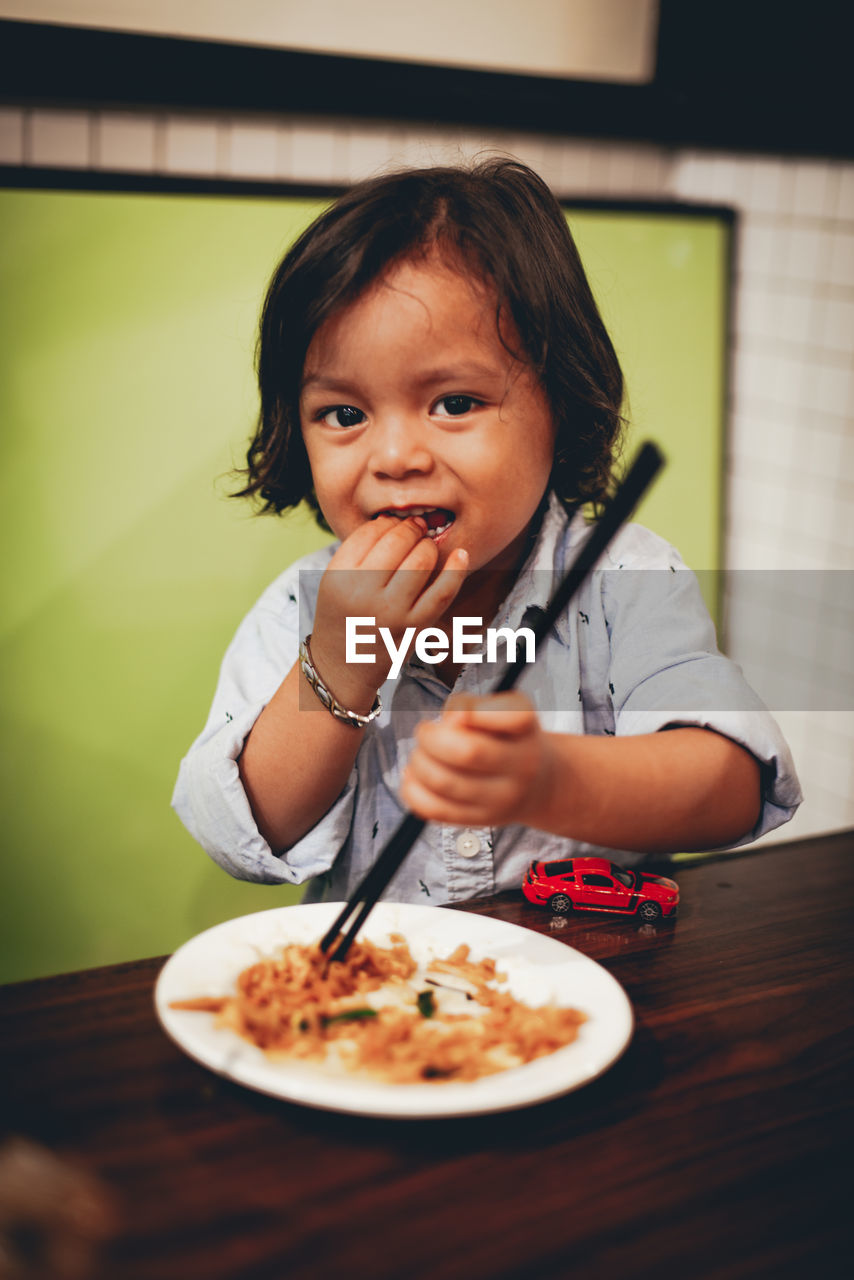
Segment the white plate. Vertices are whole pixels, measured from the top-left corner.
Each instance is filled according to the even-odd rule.
[[[188,941],[164,964],[155,988],[156,1011],[166,1033],[191,1057],[216,1072],[250,1088],[308,1106],[371,1116],[421,1118],[481,1114],[522,1107],[564,1094],[596,1078],[620,1056],[632,1036],[632,1007],[622,987],[599,964],[563,943],[530,930],[484,916],[437,907],[382,902],[376,905],[359,936],[387,946],[390,933],[401,932],[419,964],[450,953],[461,943],[470,944],[473,960],[493,956],[513,995],[533,1005],[553,1002],[583,1010],[588,1017],[574,1043],[535,1061],[470,1082],[389,1084],[360,1077],[314,1063],[275,1061],[231,1031],[214,1025],[213,1014],[171,1009],[170,1001],[233,993],[236,977],[244,968],[286,944],[318,941],[341,911],[342,903],[307,904],[270,910],[221,923]]]

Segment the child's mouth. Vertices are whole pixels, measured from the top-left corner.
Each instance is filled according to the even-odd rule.
[[[455,520],[455,514],[448,509],[414,506],[405,508],[392,508],[379,511],[373,518],[383,515],[389,515],[402,520],[412,516],[421,516],[427,525],[427,536],[434,540],[443,535]]]

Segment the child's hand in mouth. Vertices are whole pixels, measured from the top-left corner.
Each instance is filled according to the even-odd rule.
[[[373,618],[375,631],[386,626],[398,644],[406,629],[413,626],[417,632],[440,621],[463,585],[469,555],[461,548],[454,548],[440,568],[439,543],[454,523],[454,513],[441,507],[413,506],[380,510],[343,541],[326,569],[320,585],[311,641],[312,655],[320,675],[339,701],[354,711],[369,710],[392,665],[386,646],[377,643],[372,662],[346,662],[346,618]]]
[[[425,521],[427,536],[437,543],[451,526],[455,519],[455,513],[443,507],[427,507],[417,506],[406,508],[390,508],[379,512],[371,518],[375,519],[382,515],[387,515],[399,519],[420,517]]]

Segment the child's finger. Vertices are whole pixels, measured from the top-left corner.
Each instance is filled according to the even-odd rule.
[[[458,766],[451,761],[442,760],[424,751],[413,753],[405,773],[408,779],[417,781],[421,786],[448,801],[459,803],[470,802],[475,796],[482,796],[487,780],[492,777],[492,770],[487,769],[482,772],[478,769]]]
[[[481,697],[452,695],[447,701],[443,717],[450,717],[469,728],[482,730],[488,733],[515,736],[530,732],[537,724],[536,712],[530,700],[521,692],[510,690],[505,692]]]
[[[452,711],[466,711],[473,708],[482,700],[482,696],[463,692],[452,692],[446,701],[444,711],[445,714]]]
[[[379,515],[374,521],[368,522],[368,526],[375,526],[375,537],[365,535],[358,548],[364,547],[358,565],[359,569],[375,570],[379,575],[385,574],[386,580],[397,572],[416,546],[425,541],[432,550],[434,546],[426,536],[427,524],[421,517],[409,517],[404,519]],[[362,525],[352,536],[354,540],[366,526]]]
[[[493,826],[516,820],[520,812],[521,793],[517,780],[503,776],[482,778],[466,777],[455,774],[428,781],[409,767],[404,774],[401,786],[401,797],[406,805],[421,816],[428,819],[459,826]]]
[[[330,567],[336,569],[375,568],[386,577],[395,570],[414,545],[426,537],[426,523],[419,517],[412,517],[402,520],[388,516],[379,516],[360,525],[344,540],[330,561]]]
[[[420,769],[422,761],[430,763],[431,776],[436,777],[438,770],[483,776],[504,772],[508,767],[508,746],[501,736],[466,728],[461,732],[459,727],[444,719],[423,723],[417,728],[416,741],[419,750],[413,753],[410,763],[413,768]]]
[[[404,778],[401,790],[401,797],[406,805],[417,815],[429,821],[434,821],[462,827],[491,825],[489,812],[484,807],[482,801],[471,804],[452,803],[423,785],[418,779],[407,773]]]
[[[364,557],[382,535],[384,530],[378,521],[366,521],[355,529],[341,544],[330,561],[330,566],[336,569],[353,568],[359,565]]]
[[[413,612],[413,622],[417,625],[428,625],[444,614],[459,592],[465,580],[469,562],[468,552],[461,548],[453,550],[432,583],[424,590],[418,599],[416,608]]]

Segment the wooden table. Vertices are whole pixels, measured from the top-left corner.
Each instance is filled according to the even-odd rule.
[[[627,1053],[602,1078],[570,1095],[526,1110],[464,1120],[386,1121],[313,1111],[250,1092],[216,1077],[184,1056],[162,1033],[154,1016],[151,992],[162,958],[119,965],[0,988],[4,1131],[28,1136],[77,1170],[94,1174],[113,1199],[115,1221],[101,1264],[85,1274],[108,1280],[398,1278],[580,1278],[829,1277],[849,1274],[851,1247],[852,956],[854,933],[854,833],[844,833],[685,867],[679,873],[682,902],[677,922],[653,927],[602,915],[577,916],[564,923],[510,893],[466,907],[551,934],[598,960],[623,984],[635,1008],[637,1028]]]

